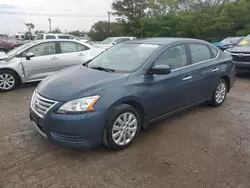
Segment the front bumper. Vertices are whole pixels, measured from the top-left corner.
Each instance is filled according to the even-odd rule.
[[[42,136],[47,138],[55,144],[59,144],[63,146],[74,148],[87,148],[97,146],[102,143],[103,130],[105,123],[105,117],[104,113],[100,112],[96,112],[88,113],[80,115],[65,115],[61,114],[51,113],[46,114],[44,118],[40,118],[31,108],[30,110],[30,118],[34,125],[36,129]]]
[[[236,73],[240,73],[243,72],[241,73],[248,72],[249,74],[250,70],[250,62],[245,62],[233,61],[234,64],[236,69]]]

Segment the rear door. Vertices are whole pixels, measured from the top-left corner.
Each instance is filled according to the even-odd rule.
[[[198,102],[206,99],[210,99],[213,92],[220,78],[220,65],[217,61],[216,57],[218,53],[217,49],[208,46],[208,45],[201,43],[191,43],[193,44],[188,44],[191,56],[192,68],[191,74],[195,85],[194,90],[194,102]]]
[[[60,68],[59,64],[60,64],[57,52],[56,46],[56,42],[43,42],[45,43],[40,43],[28,49],[27,51],[23,52],[23,54],[22,63],[24,68],[26,79],[30,81],[31,80],[39,80],[45,78],[45,77],[50,75],[59,70]],[[28,60],[25,58],[25,54],[29,52],[31,52],[35,55]]]
[[[60,53],[59,54],[60,64],[61,68],[64,68],[79,64],[84,63],[87,53],[87,51],[90,49],[86,46],[77,42],[69,41],[61,41],[59,42],[60,50],[59,48]]]

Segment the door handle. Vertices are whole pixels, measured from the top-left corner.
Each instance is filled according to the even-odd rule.
[[[187,76],[182,79],[183,81],[188,80],[192,78],[192,76]]]
[[[83,53],[79,53],[78,56],[84,56],[84,54]]]
[[[55,57],[55,56],[50,59],[52,60],[57,60],[58,58],[59,57]]]
[[[215,72],[219,70],[219,68],[215,68],[211,71],[214,72]]]

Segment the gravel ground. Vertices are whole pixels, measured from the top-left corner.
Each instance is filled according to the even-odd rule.
[[[52,144],[38,134],[34,129],[28,118],[28,111],[29,101],[35,85],[27,85],[14,91],[0,94],[0,188],[40,188],[45,187],[102,188],[106,187],[117,188],[137,187],[148,188],[156,187],[169,188],[250,188],[250,76],[242,76],[237,78],[235,85],[224,104],[218,108],[212,108],[204,105],[179,114],[150,126],[146,131],[142,131],[137,139],[131,147],[123,151],[117,152],[111,152],[103,147],[86,150],[75,150],[63,148]]]

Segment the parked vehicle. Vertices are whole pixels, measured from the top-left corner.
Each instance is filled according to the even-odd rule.
[[[59,34],[55,33],[57,34],[51,33],[38,33],[36,37],[36,40],[40,40],[53,39],[66,39],[79,40],[79,38],[72,35],[66,34]]]
[[[30,118],[38,132],[45,137],[49,138],[52,142],[71,147],[91,147],[102,143],[112,149],[117,150],[125,148],[131,144],[141,128],[146,128],[148,124],[164,118],[174,113],[208,101],[215,107],[220,106],[224,101],[234,82],[235,76],[235,71],[231,56],[218,50],[209,43],[194,39],[172,38],[152,38],[125,42],[111,48],[85,64],[66,69],[42,81],[34,92],[32,97],[30,109]]]
[[[232,47],[238,44],[239,43],[241,43],[239,42],[245,38],[246,37],[230,37],[226,38],[219,42],[212,43],[212,44],[222,50],[222,51],[227,49],[228,48]]]
[[[233,57],[233,61],[236,67],[236,72],[239,73],[246,72],[250,73],[250,36],[249,36],[245,38],[238,44],[238,45],[228,49],[223,52],[225,52],[229,54]]]
[[[2,41],[0,41],[0,52],[7,52],[13,49],[18,45],[14,43],[12,43]]]
[[[136,39],[136,37],[112,37],[105,39],[105,40],[95,46],[100,47],[106,49],[108,49],[115,45],[120,43],[123,42]]]
[[[7,58],[5,53],[0,56],[0,91],[6,91],[11,90],[22,83],[37,81],[41,80],[48,76],[53,74],[57,71],[75,65],[83,63],[88,60],[93,58],[101,53],[103,50],[92,46],[86,43],[82,43],[75,40],[71,40],[56,39],[52,40],[39,40],[28,43],[21,46],[7,53]]]

